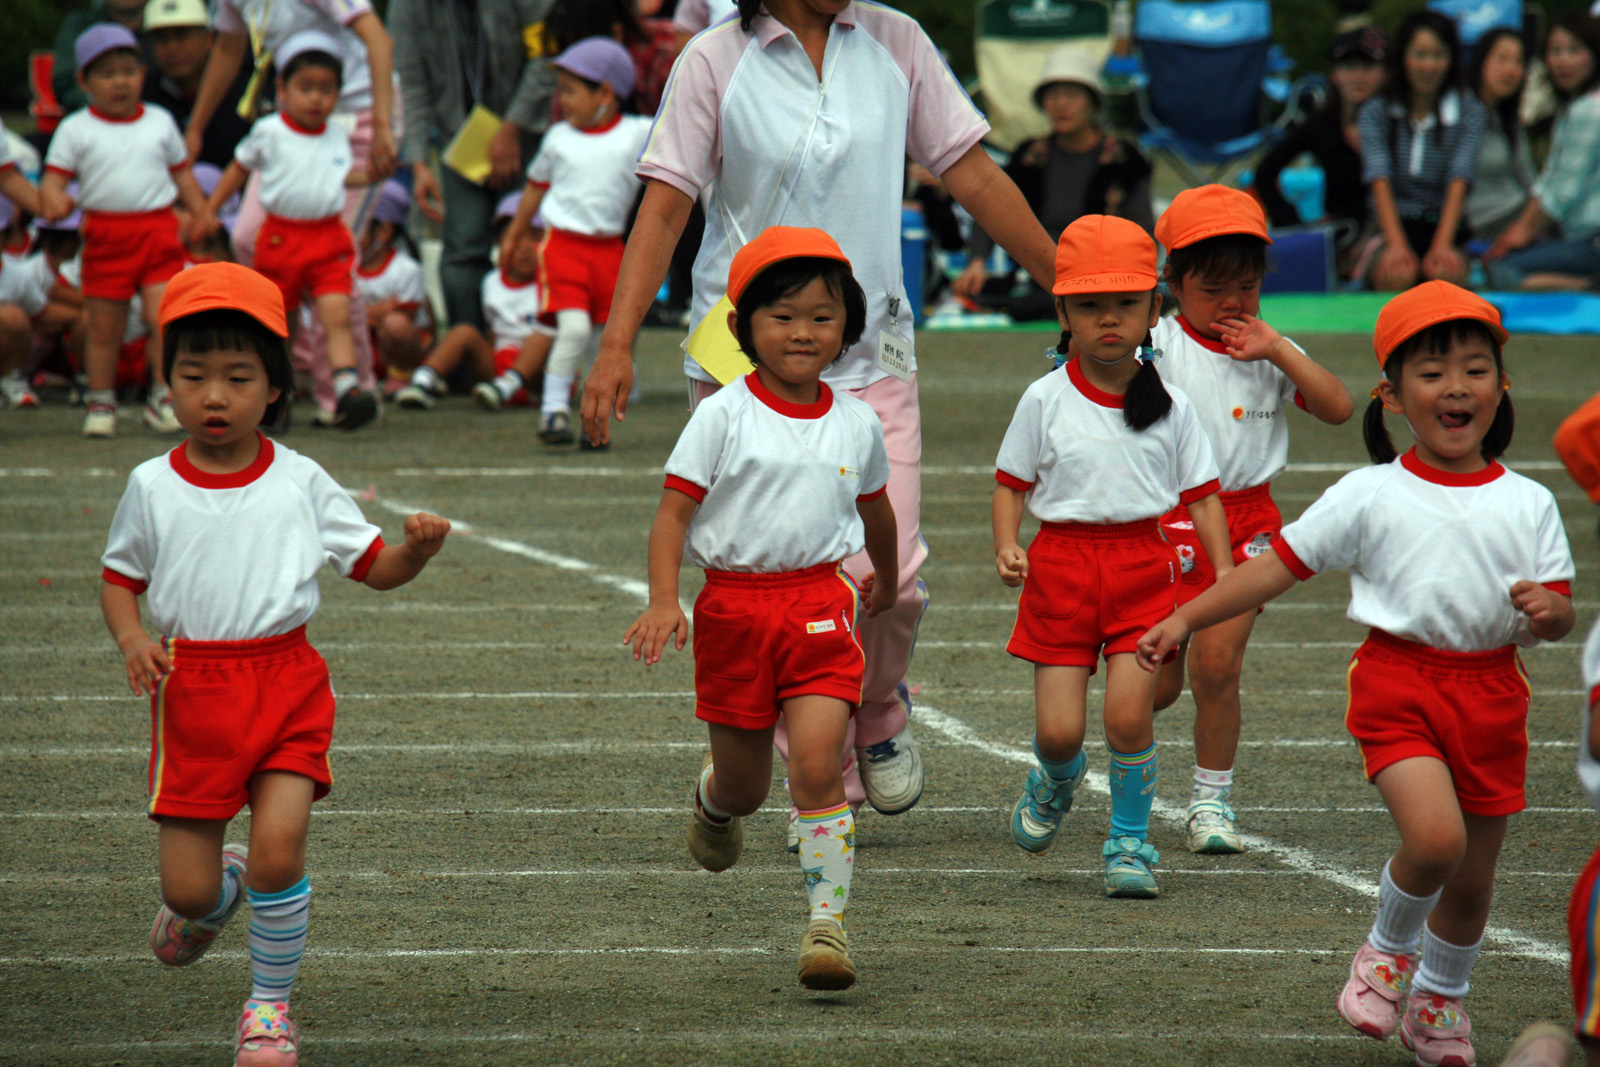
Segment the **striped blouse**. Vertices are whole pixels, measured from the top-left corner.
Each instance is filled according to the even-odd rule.
[[[1380,95],[1366,101],[1358,116],[1363,162],[1363,182],[1370,187],[1379,178],[1388,180],[1401,218],[1422,219],[1434,216],[1442,209],[1447,185],[1456,178],[1472,182],[1486,122],[1485,108],[1475,97],[1450,89],[1440,100],[1437,113],[1420,120],[1410,116],[1401,102]]]

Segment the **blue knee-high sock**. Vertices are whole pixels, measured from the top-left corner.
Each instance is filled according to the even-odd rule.
[[[1087,763],[1086,753],[1082,750],[1072,759],[1065,761],[1052,761],[1043,756],[1039,749],[1036,732],[1033,739],[1033,752],[1041,767],[1049,778],[1058,783],[1076,782],[1082,775]]]
[[[1154,743],[1147,749],[1132,753],[1120,753],[1111,749],[1109,774],[1112,803],[1111,832],[1114,837],[1128,836],[1144,841],[1148,834],[1149,820],[1158,773],[1158,761]]]
[[[254,890],[246,890],[252,913],[248,939],[252,966],[252,999],[287,1003],[303,955],[307,934],[311,886],[307,877],[303,877],[296,885],[276,893],[259,893]]]

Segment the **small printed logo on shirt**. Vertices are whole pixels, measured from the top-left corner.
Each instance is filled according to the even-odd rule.
[[[811,634],[828,632],[832,632],[836,630],[836,623],[830,619],[818,621],[810,622],[806,624],[807,633]]]
[[[1232,412],[1233,419],[1237,421],[1270,421],[1276,417],[1277,412],[1272,410],[1258,410],[1250,411],[1236,406]]]
[[[855,478],[859,479],[860,475],[858,469],[852,467],[842,466],[838,469],[841,477]]]
[[[1182,544],[1176,546],[1182,573],[1187,574],[1193,571],[1196,563],[1195,550],[1193,546]]]

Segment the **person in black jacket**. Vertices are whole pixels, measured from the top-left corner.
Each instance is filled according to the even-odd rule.
[[[1148,232],[1155,226],[1150,196],[1150,164],[1131,142],[1106,132],[1098,117],[1104,91],[1096,65],[1070,46],[1050,53],[1034,91],[1035,102],[1051,121],[1051,135],[1018,146],[1005,169],[1054,241],[1072,221],[1085,214],[1105,214],[1130,219]],[[981,229],[976,229],[969,250],[969,265],[951,286],[957,296],[969,298],[981,306],[1005,312],[1017,321],[1055,316],[1053,296],[1030,279],[1026,292],[1014,295],[1012,277],[988,279],[986,262],[995,244]]]

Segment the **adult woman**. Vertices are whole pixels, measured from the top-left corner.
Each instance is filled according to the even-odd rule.
[[[1527,203],[1535,177],[1526,131],[1521,124],[1520,111],[1526,71],[1525,47],[1519,32],[1503,27],[1489,31],[1476,43],[1467,74],[1467,83],[1487,111],[1485,133],[1479,152],[1476,174],[1464,210],[1475,239],[1492,242],[1517,218]]]
[[[1388,88],[1365,104],[1359,115],[1363,172],[1383,246],[1369,277],[1378,290],[1403,290],[1422,280],[1440,279],[1464,285],[1467,273],[1464,245],[1463,210],[1485,124],[1483,104],[1459,89],[1460,50],[1454,21],[1440,13],[1425,10],[1412,13],[1402,23],[1394,45]]]
[[[1600,184],[1594,181],[1600,162],[1600,21],[1584,14],[1566,16],[1553,25],[1546,42],[1545,60],[1551,82],[1561,103],[1552,136],[1550,155],[1520,216],[1502,233],[1486,255],[1492,282],[1502,288],[1583,290],[1600,274]],[[1559,225],[1560,237],[1536,245],[1532,242],[1554,224]]]
[[[706,232],[694,270],[693,325],[703,319],[723,295],[733,252],[770,225],[817,226],[838,239],[868,297],[864,336],[824,376],[825,381],[870,403],[883,423],[891,468],[889,495],[897,517],[901,573],[897,577],[897,606],[861,626],[867,661],[862,705],[854,721],[866,782],[846,785],[853,802],[865,795],[883,812],[906,810],[921,796],[922,766],[906,727],[908,698],[903,681],[926,595],[916,573],[927,553],[919,535],[920,423],[911,327],[898,254],[905,157],[926,166],[995,238],[1039,279],[1053,278],[1054,247],[1017,190],[978,145],[988,128],[915,20],[889,8],[836,0],[740,0],[740,18],[720,23],[695,37],[680,56],[637,170],[647,187],[626,251],[599,356],[585,387],[582,422],[592,442],[609,441],[609,415],[624,417],[633,374],[631,348],[694,201],[706,195]],[[702,367],[685,360],[695,396],[707,396],[717,386]],[[853,574],[865,576],[864,558],[846,562]]]
[[[1083,214],[1108,214],[1127,218],[1149,231],[1155,226],[1149,187],[1151,167],[1131,141],[1106,133],[1099,117],[1103,89],[1096,65],[1070,47],[1051,52],[1033,92],[1034,101],[1050,120],[1052,135],[1018,146],[1005,169],[1049,234],[1057,238],[1064,228]],[[968,266],[952,285],[953,292],[1023,320],[1055,317],[1054,299],[1047,287],[1032,283],[1022,295],[1012,296],[1009,277],[1000,293],[983,293],[987,264],[994,241],[980,228],[973,233]]]
[[[1342,33],[1333,43],[1329,96],[1322,107],[1291,127],[1256,168],[1252,191],[1260,198],[1273,226],[1284,227],[1324,221],[1334,226],[1343,268],[1367,221],[1367,197],[1362,175],[1358,115],[1364,104],[1384,87],[1388,41],[1379,29],[1369,26]],[[1324,218],[1305,220],[1279,189],[1278,179],[1283,169],[1303,153],[1309,153],[1324,173]]]

